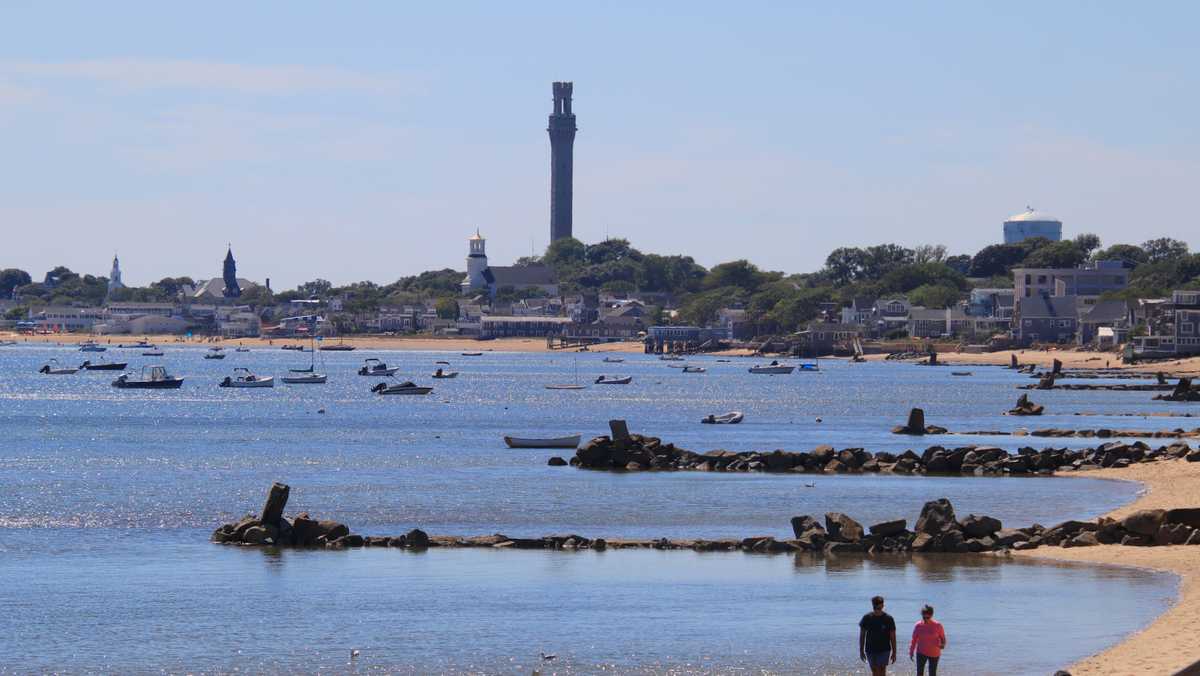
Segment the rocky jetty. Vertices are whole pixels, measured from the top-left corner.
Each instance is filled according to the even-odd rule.
[[[1018,386],[1017,389],[1028,390],[1052,390],[1097,391],[1167,391],[1172,390],[1176,387],[1168,384],[1163,385],[1157,384],[1112,384],[1078,383],[1056,384],[1054,375],[1046,375],[1041,378],[1037,384]]]
[[[1022,416],[1035,416],[1042,415],[1044,411],[1044,406],[1038,404],[1034,404],[1029,398],[1027,394],[1022,394],[1018,399],[1015,407],[1007,412],[1007,415]]]
[[[501,534],[474,536],[431,536],[418,528],[398,536],[363,536],[350,533],[348,526],[339,522],[311,520],[305,513],[289,519],[282,515],[290,487],[276,482],[271,488],[262,513],[216,529],[211,540],[228,545],[338,549],[372,547],[415,549],[442,548],[469,548],[567,550],[649,548],[666,550],[737,551],[760,553],[812,552],[825,554],[903,552],[962,554],[1053,546],[1073,547],[1115,544],[1135,546],[1200,545],[1200,508],[1138,511],[1120,520],[1102,518],[1094,522],[1070,521],[1048,528],[1037,524],[1024,528],[1005,528],[1000,520],[987,516],[969,515],[959,520],[950,501],[944,498],[925,503],[911,531],[905,518],[888,520],[866,526],[845,513],[829,512],[820,520],[809,515],[795,516],[790,521],[793,539],[780,539],[768,535],[734,539],[674,539],[610,540],[566,534],[529,538],[511,537]]]
[[[872,453],[862,448],[836,449],[828,444],[803,452],[777,450],[736,452],[720,450],[699,453],[679,448],[656,437],[631,434],[618,443],[606,436],[594,438],[581,446],[568,464],[579,468],[616,471],[683,471],[821,473],[879,473],[993,476],[1038,474],[1047,475],[1057,472],[1128,466],[1137,463],[1186,458],[1191,461],[1200,461],[1200,451],[1181,441],[1154,448],[1142,441],[1114,441],[1086,449],[1021,448],[1015,455],[995,446],[969,445],[956,447],[930,446],[920,453],[909,450],[899,454],[887,452]]]

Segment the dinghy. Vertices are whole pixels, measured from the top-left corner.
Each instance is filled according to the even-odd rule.
[[[553,438],[528,438],[508,436],[502,437],[509,448],[577,448],[581,439],[581,435],[568,436]]]
[[[601,375],[594,381],[596,384],[617,385],[625,385],[630,384],[632,380],[632,376],[616,377],[610,377]]]

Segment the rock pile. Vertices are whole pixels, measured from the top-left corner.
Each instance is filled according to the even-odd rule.
[[[738,452],[715,450],[701,454],[674,446],[655,437],[631,434],[619,444],[607,436],[594,438],[581,446],[568,464],[585,469],[638,471],[651,470],[674,471],[932,474],[988,476],[1047,474],[1058,472],[1128,466],[1132,464],[1184,458],[1190,461],[1200,461],[1200,451],[1181,441],[1153,449],[1143,441],[1132,442],[1114,441],[1085,449],[1022,448],[1014,455],[999,447],[971,445],[958,447],[930,446],[919,454],[911,450],[898,454],[887,452],[872,453],[861,448],[836,449],[825,444],[807,452],[773,451],[752,451]]]
[[[1191,402],[1200,401],[1200,390],[1193,389],[1192,382],[1190,378],[1181,377],[1179,381],[1170,394],[1159,395],[1153,398],[1156,400],[1180,402]]]
[[[1015,407],[1007,412],[1007,415],[1024,416],[1033,416],[1042,415],[1044,411],[1044,406],[1038,404],[1034,404],[1029,398],[1027,394],[1022,394],[1018,399]]]
[[[946,428],[925,424],[924,413],[923,409],[913,407],[910,411],[906,424],[892,429],[892,433],[897,434],[917,435],[932,434],[943,434],[947,432]]]

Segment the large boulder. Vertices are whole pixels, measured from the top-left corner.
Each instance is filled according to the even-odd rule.
[[[1195,529],[1200,527],[1200,508],[1179,508],[1169,510],[1165,513],[1164,522],[1170,524],[1183,524]]]
[[[312,546],[317,538],[323,534],[318,521],[311,519],[307,513],[302,513],[294,518],[292,522],[292,541],[298,546],[303,547]]]
[[[1155,536],[1165,520],[1167,513],[1163,510],[1140,510],[1129,515],[1122,519],[1121,524],[1125,530],[1138,535]]]
[[[906,532],[906,519],[899,519],[875,524],[869,527],[871,535],[879,537],[892,537]]]
[[[980,538],[989,536],[1001,530],[1003,524],[999,520],[989,516],[978,516],[971,514],[962,521],[962,529],[969,538]]]
[[[830,540],[848,542],[857,542],[861,540],[864,532],[861,524],[843,513],[832,512],[825,515],[826,530]]]
[[[811,516],[805,515],[791,518],[791,524],[795,538],[799,538],[808,531],[815,528],[824,531],[824,528],[818,520]]]
[[[947,498],[943,498],[925,503],[914,529],[917,533],[924,533],[935,535],[960,528],[956,520],[953,507]]]
[[[428,535],[423,531],[419,529],[413,529],[405,535],[406,546],[415,549],[424,549],[429,547],[430,539]]]

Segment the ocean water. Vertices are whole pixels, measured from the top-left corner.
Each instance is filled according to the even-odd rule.
[[[624,551],[574,553],[466,551],[263,552],[206,543],[215,526],[259,508],[271,480],[293,486],[288,511],[341,520],[362,534],[396,534],[418,526],[432,533],[528,536],[573,532],[589,537],[736,537],[789,534],[790,516],[842,510],[867,524],[901,516],[913,521],[924,501],[948,496],[960,514],[990,514],[1013,526],[1093,517],[1136,497],[1136,484],[1078,478],[991,478],[596,472],[545,465],[548,457],[568,451],[506,449],[501,436],[602,435],[611,417],[692,450],[809,449],[818,444],[894,451],[940,444],[1042,445],[1045,440],[1009,436],[905,438],[888,433],[914,404],[926,408],[928,422],[959,430],[1014,430],[1031,422],[1002,416],[1029,378],[1002,369],[974,367],[972,377],[952,377],[948,368],[822,361],[822,372],[776,376],[748,375],[746,360],[696,359],[709,373],[685,374],[654,358],[632,355],[623,364],[603,364],[601,354],[323,353],[329,385],[226,390],[215,384],[239,365],[266,376],[307,365],[309,355],[262,348],[205,361],[199,349],[167,346],[165,358],[144,358],[135,349],[82,354],[70,347],[0,347],[0,607],[23,619],[0,636],[0,649],[13,658],[0,671],[388,671],[501,673],[618,671],[856,673],[854,624],[874,592],[896,598],[892,611],[905,627],[923,601],[934,603],[944,621],[964,627],[954,673],[1040,673],[1099,649],[1150,621],[1174,596],[1174,578],[1130,570],[928,557],[862,559]],[[1145,393],[1033,392],[1049,411],[1035,427],[1192,427],[1184,419],[1118,417],[1117,413],[1171,410]],[[35,372],[50,357],[71,365],[100,357],[132,364],[163,363],[187,380],[178,392],[112,389],[113,371],[49,377]],[[353,374],[372,355],[401,368],[400,377],[435,387],[428,397],[380,397],[367,391],[378,379]],[[570,382],[602,375],[633,375],[634,384],[552,392],[544,384]],[[733,410],[747,414],[739,426],[700,425],[701,416]],[[462,374],[452,381],[427,377],[443,358]],[[998,663],[996,644],[1021,646]]]

